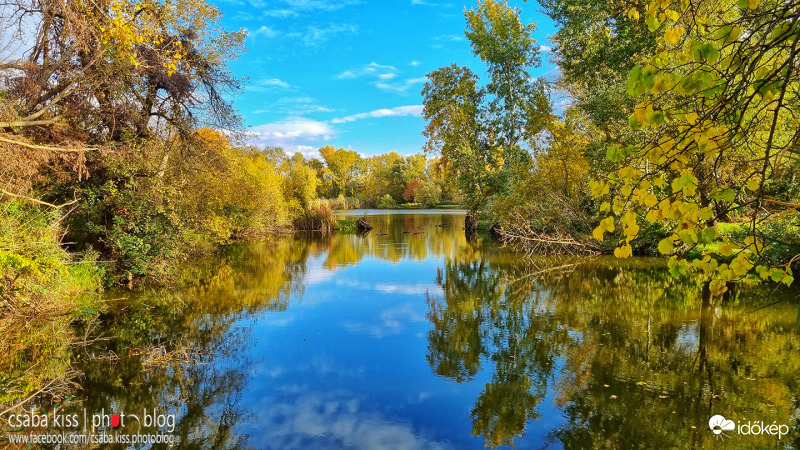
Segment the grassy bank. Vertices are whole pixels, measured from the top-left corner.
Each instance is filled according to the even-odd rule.
[[[101,309],[100,293],[103,275],[102,265],[95,262],[98,253],[91,251],[78,255],[70,254],[60,246],[60,228],[63,217],[58,210],[39,209],[18,202],[0,201],[0,312],[0,381],[0,403],[14,403],[24,402],[37,395],[62,397],[72,390],[77,372],[72,368],[71,361],[74,348],[79,341],[71,325],[76,321],[92,320]]]

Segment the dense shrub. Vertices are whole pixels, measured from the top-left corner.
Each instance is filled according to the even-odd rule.
[[[397,207],[397,204],[393,198],[389,194],[385,194],[385,195],[377,199],[375,204],[376,208],[383,209],[392,209]]]
[[[422,180],[419,184],[414,193],[414,201],[420,204],[424,207],[430,207],[434,206],[440,202],[442,191],[441,187],[432,181],[426,180]]]
[[[68,187],[67,191],[76,191],[84,199],[69,219],[70,238],[83,246],[97,243],[104,256],[116,261],[117,272],[125,278],[145,276],[160,282],[169,282],[176,261],[184,261],[193,255],[214,250],[217,245],[244,238],[253,238],[278,231],[290,225],[289,209],[282,192],[282,178],[266,157],[257,151],[231,148],[225,138],[210,130],[201,131],[193,142],[177,142],[147,141],[133,144],[106,155],[100,155],[90,162],[93,175]]]

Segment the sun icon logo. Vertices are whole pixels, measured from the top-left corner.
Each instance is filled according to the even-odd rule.
[[[729,436],[723,432],[725,431],[730,431],[735,429],[735,423],[731,420],[726,420],[723,416],[719,415],[715,415],[710,418],[709,423],[709,427],[712,431],[718,438],[722,438],[722,436]]]

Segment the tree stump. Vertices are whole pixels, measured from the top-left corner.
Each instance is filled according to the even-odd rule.
[[[360,218],[357,222],[357,229],[359,232],[372,230],[373,228],[366,220],[365,218]]]
[[[466,231],[470,231],[474,229],[476,222],[475,216],[470,214],[466,216],[465,221],[465,227],[464,227]]]

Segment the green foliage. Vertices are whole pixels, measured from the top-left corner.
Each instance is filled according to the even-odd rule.
[[[501,155],[498,148],[490,146],[485,139],[479,114],[484,94],[477,89],[477,76],[468,68],[453,64],[429,73],[428,79],[422,92],[424,97],[424,106],[423,115],[428,123],[423,133],[428,139],[425,145],[425,152],[440,154],[440,165],[448,172],[452,173],[460,189],[464,194],[464,203],[470,210],[476,210],[485,204],[486,199],[495,186],[495,181],[501,165]]]
[[[357,231],[357,221],[353,220],[345,219],[336,220],[334,228],[335,230],[349,233],[353,233]]]
[[[639,99],[627,122],[640,138],[639,144],[609,147],[608,158],[618,164],[618,169],[593,185],[593,195],[604,198],[609,184],[615,189],[608,202],[626,234],[614,254],[623,257],[630,255],[630,243],[638,236],[641,227],[637,216],[649,222],[666,224],[673,233],[658,244],[660,253],[671,255],[670,265],[674,273],[698,272],[709,281],[712,295],[725,293],[728,282],[744,280],[750,274],[789,285],[793,280],[789,254],[793,245],[783,245],[783,252],[770,244],[791,239],[775,238],[776,231],[794,233],[781,219],[796,215],[795,198],[787,202],[773,200],[772,180],[794,172],[794,167],[780,156],[795,147],[799,135],[797,125],[797,88],[800,78],[791,69],[800,46],[792,7],[768,0],[761,9],[757,0],[731,10],[727,4],[705,2],[701,4],[652,2],[647,8],[645,21],[650,31],[664,33],[654,54],[643,55],[629,74],[627,93]],[[740,241],[721,236],[714,227],[717,220],[726,220],[732,214],[747,216],[749,233]],[[700,20],[693,19],[698,7],[705,12]],[[638,18],[638,12],[631,10],[630,18]],[[598,237],[604,234],[602,227],[595,230]],[[699,245],[710,251],[696,252]],[[767,253],[768,246],[777,252]]]
[[[467,24],[465,34],[471,44],[474,54],[487,64],[490,80],[486,87],[486,91],[491,99],[489,106],[493,122],[492,130],[499,138],[496,144],[504,148],[505,156],[512,166],[522,164],[524,152],[518,147],[519,140],[531,137],[538,133],[543,123],[542,118],[549,113],[544,84],[540,81],[532,82],[529,68],[540,66],[539,47],[531,36],[536,30],[535,24],[521,24],[519,10],[510,8],[505,0],[485,0],[478,3],[477,8],[464,12]]]
[[[285,162],[280,166],[284,177],[283,182],[283,193],[293,217],[307,209],[312,199],[316,198],[318,182],[317,171],[313,168],[307,165],[305,159],[302,154],[298,152],[290,159]]]
[[[170,280],[176,261],[184,261],[194,254],[213,251],[217,245],[244,238],[252,238],[277,231],[289,224],[289,209],[283,198],[284,180],[268,160],[257,151],[231,148],[223,137],[210,130],[200,130],[197,141],[165,143],[157,141],[145,141],[94,161],[95,175],[72,186],[84,199],[70,218],[70,238],[86,246],[101,242],[100,249],[106,257],[115,260],[117,273],[166,282]]]
[[[375,207],[381,209],[392,209],[397,207],[397,202],[393,199],[391,195],[386,194],[382,197],[378,198],[375,204]]]
[[[61,247],[59,229],[62,218],[60,211],[39,209],[19,202],[0,201],[0,331],[3,335],[0,348],[0,404],[24,398],[50,383],[54,383],[52,392],[57,392],[70,382],[76,371],[71,368],[70,357],[76,339],[69,325],[71,321],[94,318],[101,309],[98,294],[104,270],[96,265],[97,253],[90,250],[82,255],[72,255]]]
[[[438,204],[441,199],[442,190],[440,186],[433,182],[428,180],[422,180],[414,193],[414,201],[420,204],[424,207],[432,207]]]
[[[453,175],[465,199],[465,205],[473,211],[483,208],[491,195],[504,195],[513,190],[518,182],[526,177],[531,157],[519,143],[523,140],[534,140],[551,115],[545,82],[532,79],[528,69],[539,66],[539,48],[531,36],[536,26],[521,24],[518,10],[510,8],[506,1],[487,0],[479,2],[476,8],[465,13],[467,23],[466,34],[472,45],[473,53],[486,63],[490,79],[485,88],[478,89],[478,78],[470,69],[452,64],[430,73],[422,93],[425,98],[423,114],[428,123],[423,133],[428,139],[424,150],[441,155],[441,166]]]

